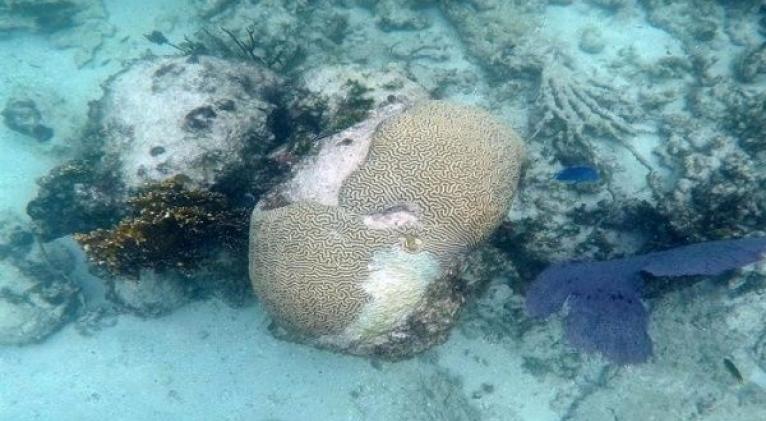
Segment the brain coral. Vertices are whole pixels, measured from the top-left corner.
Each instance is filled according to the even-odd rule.
[[[366,230],[360,219],[341,208],[304,202],[264,212],[261,218],[253,218],[251,233],[251,276],[256,293],[280,323],[302,334],[315,335],[338,333],[360,314],[362,306],[371,299],[361,287],[360,280],[368,276],[367,264],[371,257],[372,250],[386,243],[387,232]]]
[[[304,166],[293,178],[314,181],[314,187],[334,196],[319,203],[313,194],[290,195],[290,182],[261,202],[252,215],[250,242],[250,272],[254,289],[278,324],[291,338],[346,352],[396,358],[408,356],[444,341],[468,292],[458,284],[457,270],[466,252],[488,236],[508,211],[518,180],[524,148],[513,130],[479,109],[437,101],[430,101],[405,109],[401,108],[379,124],[376,120],[369,131],[349,129],[327,139],[315,156],[337,164]],[[365,153],[351,153],[347,145],[366,149]],[[358,160],[358,165],[338,165],[352,158]],[[328,173],[328,167],[344,174]]]
[[[517,184],[523,156],[523,145],[514,131],[481,109],[440,101],[427,101],[382,124],[373,136],[367,162],[344,182],[340,192],[340,205],[360,214],[379,214],[396,207],[401,207],[414,213],[424,226],[425,249],[436,253],[461,251],[482,241],[495,229],[507,212]]]

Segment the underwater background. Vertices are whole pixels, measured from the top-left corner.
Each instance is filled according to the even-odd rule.
[[[171,0],[0,0],[0,420],[536,420],[766,420],[766,264],[762,260],[766,222],[766,8],[764,1],[651,0]],[[466,298],[448,334],[412,358],[396,360],[346,355],[284,340],[248,281],[248,217],[328,135],[379,121],[379,111],[395,102],[416,103],[430,98],[481,107],[517,132],[526,149],[523,172],[509,212],[494,233],[471,252],[461,277]],[[609,261],[567,266],[569,261]]]

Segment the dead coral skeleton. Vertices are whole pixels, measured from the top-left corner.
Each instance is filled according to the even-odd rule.
[[[579,145],[589,148],[588,134],[611,138],[617,141],[623,146],[645,167],[651,172],[651,166],[626,139],[639,131],[624,117],[628,112],[628,102],[618,94],[613,86],[588,78],[585,82],[579,78],[572,66],[566,63],[566,58],[556,54],[542,63],[539,92],[536,104],[543,116],[535,126],[531,138],[534,139],[543,129],[548,130],[552,127],[558,128],[555,135],[567,145]]]

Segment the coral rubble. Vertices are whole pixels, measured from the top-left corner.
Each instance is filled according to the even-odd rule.
[[[572,70],[559,62],[560,59],[549,59],[542,68],[539,94],[536,104],[542,116],[535,125],[533,137],[542,130],[553,132],[552,136],[556,139],[559,152],[565,161],[594,161],[593,148],[588,145],[588,138],[594,136],[603,136],[619,141],[635,134],[636,130],[626,118],[627,110],[618,108],[622,104],[628,103],[618,96],[612,87],[592,81],[582,82],[575,79]]]

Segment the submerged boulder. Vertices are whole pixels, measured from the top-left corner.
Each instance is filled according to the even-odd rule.
[[[143,317],[158,317],[169,313],[187,303],[190,299],[191,289],[187,280],[174,273],[159,273],[149,270],[140,272],[138,279],[123,279],[119,277],[115,277],[109,286],[107,298],[118,305],[121,309]]]
[[[275,137],[268,127],[269,116],[277,107],[269,98],[281,81],[276,75],[264,67],[248,63],[233,62],[207,56],[199,56],[192,60],[185,57],[164,57],[138,61],[110,80],[105,87],[107,93],[100,103],[98,124],[103,134],[103,149],[107,159],[118,161],[118,170],[127,187],[138,187],[145,183],[155,183],[180,174],[186,176],[196,188],[209,188],[228,172],[243,165],[242,160],[253,159],[254,152],[268,150],[274,146]]]
[[[369,119],[323,140],[317,151],[295,171],[293,178],[262,200],[252,214],[250,238],[250,274],[254,289],[273,317],[279,332],[285,338],[347,353],[394,359],[406,358],[445,341],[469,292],[459,277],[466,255],[492,232],[506,215],[518,181],[523,154],[522,142],[512,130],[481,109],[439,101],[427,101],[413,105],[394,102],[374,111]]]
[[[54,135],[53,129],[45,125],[40,111],[34,101],[28,99],[12,98],[6,104],[4,109],[0,113],[3,117],[4,123],[9,129],[43,142],[50,140]]]
[[[183,179],[188,190],[215,190],[229,195],[232,202],[251,201],[250,197],[268,189],[275,178],[288,170],[274,156],[275,150],[284,143],[286,135],[279,136],[272,130],[281,106],[279,90],[283,81],[262,66],[201,56],[193,59],[186,57],[151,57],[133,62],[104,84],[105,95],[92,106],[80,156],[54,169],[39,181],[40,188],[37,197],[28,204],[28,213],[39,228],[39,235],[48,240],[74,233],[85,233],[117,224],[126,215],[127,201],[148,186],[161,185],[169,180]]]
[[[3,213],[0,217],[0,345],[22,345],[42,341],[72,318],[79,303],[79,289],[69,280],[68,275],[74,269],[74,259],[69,249],[58,243],[51,243],[43,248],[36,240],[30,227],[16,215]]]
[[[0,345],[23,345],[43,340],[69,320],[74,303],[74,288],[66,284],[46,285],[30,276],[8,261],[0,261]]]

